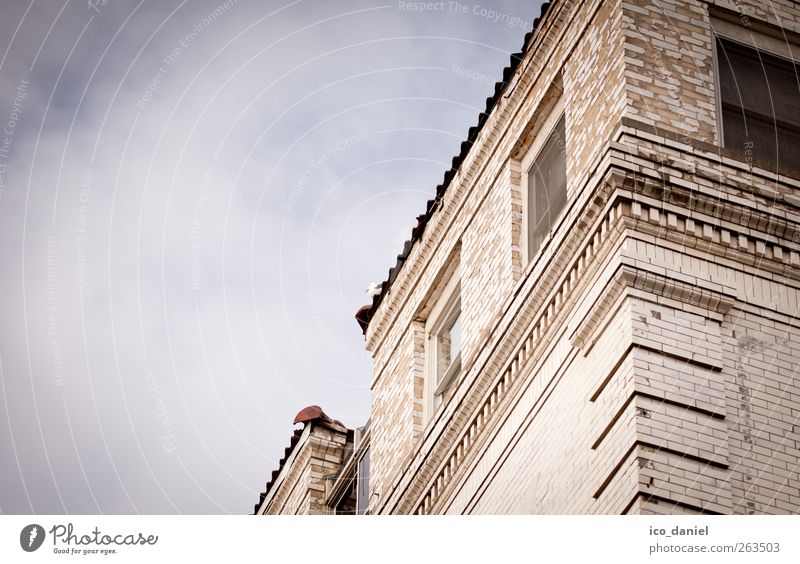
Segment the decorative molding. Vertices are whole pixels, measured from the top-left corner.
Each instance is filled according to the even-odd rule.
[[[735,303],[735,289],[731,287],[723,287],[726,291],[721,291],[712,286],[721,286],[700,279],[697,284],[690,284],[649,270],[643,265],[627,265],[623,259],[622,263],[601,292],[600,297],[596,300],[569,337],[571,344],[587,353],[596,339],[594,338],[600,325],[619,298],[630,288],[637,289],[694,306],[699,306],[722,315],[726,314]]]

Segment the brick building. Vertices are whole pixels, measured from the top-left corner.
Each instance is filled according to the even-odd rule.
[[[256,513],[722,513],[790,513],[800,511],[800,327],[800,67],[791,60],[800,61],[800,4],[787,0],[561,0],[545,6],[470,133],[374,300],[357,314],[374,361],[369,428],[349,431],[319,412],[305,418],[256,508]]]

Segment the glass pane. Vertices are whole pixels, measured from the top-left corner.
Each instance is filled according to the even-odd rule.
[[[437,337],[437,369],[436,382],[439,383],[457,356],[460,350],[461,333],[460,318],[460,307],[458,304],[451,315]]]
[[[451,357],[455,356],[460,350],[461,333],[460,320],[460,310],[456,317],[453,321],[449,330],[450,334]]]
[[[562,115],[528,172],[528,253],[530,258],[536,252],[553,227],[556,220],[565,206],[567,201],[566,192],[565,126],[564,116]]]
[[[370,449],[368,446],[358,464],[356,477],[357,483],[357,490],[356,514],[364,514],[368,506],[369,494],[370,454]]]
[[[788,60],[729,41],[718,39],[717,43],[719,64],[719,73],[722,103],[731,104],[779,121],[800,125],[800,80],[798,76],[798,66]]]

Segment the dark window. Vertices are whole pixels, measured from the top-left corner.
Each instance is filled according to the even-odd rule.
[[[717,38],[718,59],[723,138],[724,147],[740,152],[748,159],[800,171],[800,88],[799,75],[800,67],[792,61],[744,46],[733,41]]]
[[[353,482],[347,488],[344,494],[335,507],[335,514],[340,515],[351,515],[355,514],[356,506],[355,508],[356,496]]]
[[[565,123],[562,115],[528,171],[527,189],[528,207],[528,258],[532,258],[547,236],[567,202],[566,183],[565,136]]]
[[[370,448],[368,447],[363,454],[358,463],[356,478],[357,486],[356,513],[360,515],[365,513],[368,506],[369,496]]]

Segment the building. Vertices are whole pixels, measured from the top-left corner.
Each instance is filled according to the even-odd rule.
[[[546,6],[503,75],[404,248],[372,303],[357,314],[374,361],[369,429],[357,433],[335,426],[322,412],[306,420],[256,508],[256,513],[354,512],[409,514],[471,513],[738,514],[800,512],[800,327],[800,66],[800,7],[789,0],[561,0]],[[310,490],[318,501],[281,503]]]

